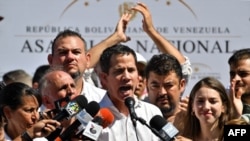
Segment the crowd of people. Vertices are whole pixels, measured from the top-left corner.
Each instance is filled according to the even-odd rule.
[[[64,132],[79,120],[76,116],[69,117],[58,120],[58,114],[73,111],[65,111],[67,103],[76,99],[80,96],[85,96],[87,103],[97,102],[100,108],[107,108],[112,114],[112,123],[104,127],[96,139],[86,138],[86,135],[77,133],[78,125],[69,135],[66,140],[130,141],[153,141],[164,140],[157,128],[153,129],[150,124],[151,119],[158,116],[162,117],[167,123],[171,123],[176,128],[178,132],[172,140],[179,141],[223,141],[224,125],[237,124],[248,125],[250,114],[250,48],[237,50],[228,60],[230,70],[230,87],[228,91],[218,79],[208,76],[203,78],[194,85],[189,95],[183,98],[183,94],[192,74],[191,62],[187,56],[185,56],[164,37],[156,29],[153,24],[151,13],[147,6],[143,3],[139,3],[130,9],[138,12],[143,16],[142,25],[143,29],[148,36],[156,45],[161,52],[152,56],[148,61],[141,55],[130,47],[124,44],[131,39],[125,33],[131,17],[130,13],[124,13],[117,23],[115,32],[99,43],[88,50],[86,48],[86,42],[80,33],[70,30],[66,30],[59,33],[53,41],[51,54],[48,54],[48,64],[39,66],[33,76],[29,76],[24,70],[13,70],[4,74],[1,85],[0,98],[1,125],[0,140],[5,141],[11,140],[18,141],[45,140],[51,141],[61,137]]]

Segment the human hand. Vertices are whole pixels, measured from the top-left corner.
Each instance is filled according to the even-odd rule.
[[[130,40],[131,38],[125,34],[127,27],[128,24],[131,18],[131,14],[129,13],[124,13],[121,17],[117,24],[115,32],[115,35],[116,33],[120,41],[121,42],[126,42]]]
[[[58,114],[59,110],[56,109],[50,110],[47,109],[47,110],[43,112],[39,112],[40,116],[40,119],[51,119],[56,115]]]
[[[230,98],[234,111],[233,114],[234,112],[234,118],[237,118],[241,116],[242,114],[243,108],[243,104],[241,98],[243,91],[242,93],[241,89],[237,89],[235,88],[236,86],[236,80],[232,80],[230,86],[229,92]]]
[[[186,97],[185,97],[180,100],[180,104],[179,107],[182,113],[183,112],[185,114],[186,114],[188,106],[189,98],[187,95]]]
[[[147,6],[143,3],[138,2],[136,6],[132,7],[131,10],[133,10],[137,11],[141,13],[143,17],[142,24],[143,24],[142,26],[144,31],[148,33],[149,32],[151,31],[149,30],[153,30],[151,29],[155,30],[154,28],[151,14]]]
[[[51,133],[56,130],[56,128],[60,126],[61,125],[60,122],[59,122],[55,120],[49,119],[44,119],[42,120],[41,120],[35,124],[30,128],[26,131],[31,138],[44,137],[48,136]]]

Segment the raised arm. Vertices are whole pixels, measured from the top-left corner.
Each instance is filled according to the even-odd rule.
[[[100,56],[105,49],[114,45],[122,42],[126,42],[130,40],[130,37],[126,36],[125,32],[129,21],[130,21],[131,15],[132,14],[126,13],[122,15],[117,24],[115,32],[111,35],[93,47],[87,52],[89,52],[91,57],[90,62],[90,68],[92,68],[96,65],[99,60]]]
[[[150,12],[148,8],[145,4],[138,2],[136,6],[131,9],[137,11],[141,13],[143,17],[142,24],[143,22],[143,28],[144,30],[154,42],[157,46],[158,48],[161,52],[170,54],[176,57],[180,63],[181,64],[185,63],[186,60],[184,56],[180,53],[178,49],[174,46],[156,30],[153,24],[152,17]]]

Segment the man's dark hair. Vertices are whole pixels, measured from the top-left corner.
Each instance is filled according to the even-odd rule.
[[[250,48],[243,48],[245,49],[240,49],[234,52],[232,56],[229,58],[228,63],[230,65],[236,64],[238,61],[246,59],[250,59]]]
[[[125,55],[132,54],[135,60],[135,64],[137,62],[136,55],[133,49],[132,49],[125,45],[120,44],[116,44],[118,45],[115,45],[104,50],[100,58],[100,64],[101,68],[104,73],[108,73],[110,66],[111,58],[113,55],[117,55],[121,54]]]
[[[180,81],[183,78],[182,69],[180,64],[177,59],[173,56],[169,54],[158,54],[153,56],[151,56],[153,57],[149,60],[147,65],[145,69],[146,79],[150,78],[149,77],[149,73],[152,72],[153,72],[159,75],[167,75],[171,72],[177,73],[176,74]]]
[[[87,49],[86,45],[87,45],[85,40],[83,38],[80,33],[67,29],[65,30],[58,33],[58,34],[53,41],[52,46],[52,53],[50,54],[54,55],[54,50],[58,40],[62,38],[64,38],[70,36],[74,36],[78,37],[82,40],[85,45],[85,52]]]
[[[36,83],[35,82],[39,83],[40,80],[47,71],[48,69],[49,71],[50,66],[48,65],[42,65],[38,67],[35,72],[32,79],[32,83]]]

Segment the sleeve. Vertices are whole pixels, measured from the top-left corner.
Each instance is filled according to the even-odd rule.
[[[189,58],[185,56],[186,61],[182,64],[181,63],[182,71],[183,76],[187,83],[188,83],[189,79],[191,78],[192,72],[191,64]]]

